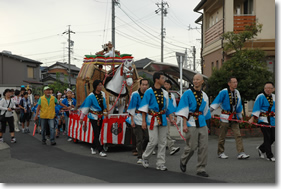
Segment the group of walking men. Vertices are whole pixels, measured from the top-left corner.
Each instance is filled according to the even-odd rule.
[[[218,157],[222,159],[227,159],[228,157],[225,153],[224,144],[227,131],[230,127],[232,129],[236,140],[237,159],[247,159],[251,156],[244,152],[243,142],[237,120],[243,121],[242,112],[242,102],[240,94],[237,88],[238,83],[235,77],[228,78],[228,87],[220,91],[218,95],[209,108],[209,100],[207,94],[201,90],[204,82],[202,74],[196,74],[193,79],[193,87],[184,92],[177,107],[173,94],[169,93],[169,86],[170,82],[165,80],[164,74],[160,72],[156,72],[153,76],[154,85],[149,88],[148,80],[144,79],[140,80],[140,88],[136,91],[132,93],[130,103],[127,110],[129,116],[126,121],[133,127],[136,138],[136,145],[138,153],[138,159],[137,163],[141,163],[145,168],[149,167],[149,159],[153,153],[154,149],[158,146],[156,166],[156,169],[164,171],[168,169],[165,165],[165,156],[167,143],[172,142],[169,146],[170,153],[171,155],[179,151],[179,147],[173,147],[173,141],[169,135],[168,123],[176,123],[176,116],[183,118],[183,130],[186,144],[180,159],[180,168],[182,172],[186,172],[186,165],[198,148],[198,152],[197,175],[205,177],[209,176],[206,172],[205,168],[207,164],[208,146],[208,129],[206,121],[211,118],[211,112],[219,107],[222,109],[220,117],[220,131],[218,145]],[[275,103],[274,86],[272,82],[267,82],[264,88],[264,92],[258,95],[254,105],[252,116],[248,123],[253,123],[254,119],[258,119],[258,124],[269,126],[267,127],[261,127],[264,137],[264,143],[257,148],[260,157],[265,158],[270,161],[276,161],[271,150],[271,146],[275,140]],[[83,118],[87,113],[95,133],[94,142],[91,149],[91,154],[96,154],[96,149],[102,157],[106,156],[102,149],[99,139],[103,116],[107,116],[107,110],[104,93],[101,91],[103,86],[99,79],[94,82],[94,90],[86,99],[83,103],[80,108],[82,112],[79,123],[83,124]],[[167,87],[164,89],[165,83]]]

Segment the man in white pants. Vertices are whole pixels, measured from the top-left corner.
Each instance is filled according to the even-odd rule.
[[[142,156],[143,161],[143,165],[146,169],[149,165],[148,160],[152,153],[156,145],[158,145],[158,149],[156,165],[156,169],[164,171],[168,169],[165,165],[165,161],[167,128],[167,123],[166,116],[169,116],[170,120],[173,120],[173,118],[169,108],[169,99],[167,91],[161,88],[164,85],[165,79],[164,73],[158,72],[153,75],[154,86],[148,89],[145,93],[138,110],[142,113],[142,129],[146,129],[147,125],[149,125],[148,131],[149,135],[149,141],[145,151]],[[147,113],[148,115],[146,119]]]

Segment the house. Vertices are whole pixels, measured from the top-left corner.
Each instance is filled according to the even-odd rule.
[[[41,75],[41,80],[45,85],[52,84],[56,81],[57,81],[57,77],[56,74],[59,73],[60,73],[58,82],[70,84],[69,83],[69,75],[68,71],[69,69],[69,65],[68,63],[56,62],[56,63],[48,67],[42,68]],[[70,78],[70,83],[72,87],[76,85],[76,79],[80,70],[81,69],[72,64],[70,64],[70,73],[71,71]]]
[[[0,52],[0,93],[2,94],[5,89],[8,88],[15,89],[19,89],[22,85],[27,86],[28,84],[29,88],[32,88],[42,86],[43,84],[40,80],[40,65],[43,63],[28,58],[13,54],[9,51],[4,51]]]
[[[263,24],[263,29],[254,40],[249,41],[245,45],[246,48],[258,48],[265,51],[268,68],[270,70],[274,73],[275,68],[275,0],[201,0],[198,5],[193,10],[201,14],[199,18],[194,22],[202,25],[202,42],[201,40],[202,48],[201,56],[202,60],[202,74],[211,77],[213,68],[220,68],[224,62],[229,58],[231,54],[225,54],[223,51],[223,40],[220,35],[230,31],[238,32],[244,30],[244,26],[258,20],[258,23]]]

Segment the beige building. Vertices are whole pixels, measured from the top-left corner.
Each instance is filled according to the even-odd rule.
[[[275,0],[201,0],[199,4],[194,9],[195,12],[201,13],[201,15],[195,22],[199,24],[202,23],[202,74],[211,77],[213,68],[220,68],[225,60],[230,56],[227,54],[223,53],[223,40],[221,36],[224,33],[230,31],[238,32],[243,30],[246,25],[256,21],[259,23],[264,24],[262,30],[255,39],[248,42],[245,46],[247,48],[259,48],[266,51],[268,68],[274,73],[275,68]]]

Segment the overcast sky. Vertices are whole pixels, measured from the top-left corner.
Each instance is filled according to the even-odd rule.
[[[68,25],[71,25],[71,29],[76,34],[71,34],[71,38],[74,42],[73,52],[71,62],[80,68],[85,54],[94,54],[101,49],[101,45],[111,40],[111,0],[0,0],[0,22],[1,26],[0,35],[0,51],[6,50],[10,51],[14,54],[21,55],[42,62],[44,66],[53,64],[57,61],[68,61],[67,50],[67,35],[61,34],[68,29]],[[158,8],[156,4],[162,0],[120,0],[120,7],[115,6],[116,24],[116,50],[118,50],[123,54],[128,53],[133,55],[137,60],[147,57],[160,62],[161,46],[160,36],[161,20],[161,16],[154,13]],[[188,30],[189,24],[191,28],[201,27],[193,22],[201,15],[192,11],[201,0],[167,0],[169,5],[167,17],[164,17],[164,26],[166,29],[166,35],[164,47],[164,62],[172,63],[176,63],[175,52],[184,52],[188,47],[188,56],[192,56],[191,51],[191,46],[196,46],[197,50],[196,58],[199,59],[201,30],[197,29]],[[198,65],[197,70],[201,70]]]

